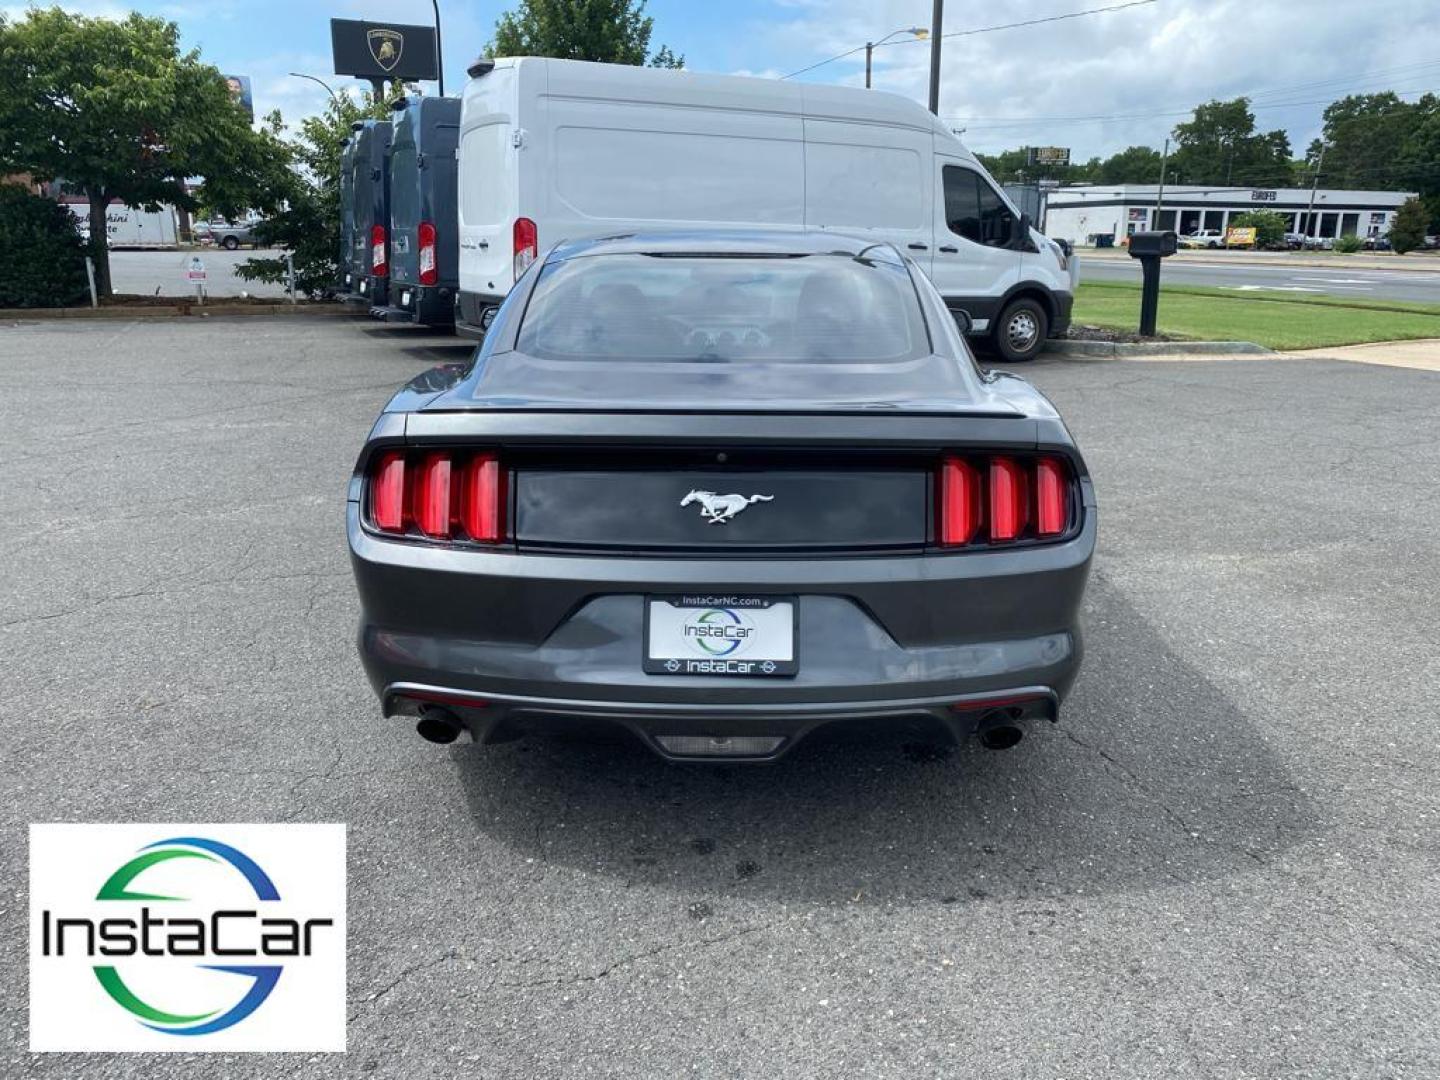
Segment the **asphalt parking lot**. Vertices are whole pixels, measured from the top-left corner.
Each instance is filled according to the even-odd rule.
[[[10,884],[0,908],[0,1076],[671,1077],[1380,1078],[1440,1076],[1440,732],[1440,619],[1440,374],[1326,360],[1042,361],[1028,370],[1064,411],[1088,458],[1100,496],[1101,538],[1087,603],[1088,660],[1062,721],[1007,752],[937,751],[903,735],[813,743],[775,767],[735,769],[669,766],[635,747],[536,741],[439,749],[379,715],[354,653],[355,602],[344,542],[344,486],[364,434],[390,390],[430,364],[466,355],[454,341],[350,319],[40,323],[0,327],[0,492],[0,643],[3,816],[0,851]],[[349,1051],[345,1056],[101,1057],[26,1054],[26,825],[33,821],[345,821],[349,827]]]

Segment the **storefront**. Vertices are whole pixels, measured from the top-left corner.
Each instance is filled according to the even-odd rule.
[[[1047,235],[1081,244],[1094,244],[1097,236],[1110,235],[1116,239],[1135,232],[1153,229],[1172,229],[1185,236],[1207,229],[1223,233],[1237,215],[1257,210],[1274,211],[1286,219],[1286,231],[1325,238],[1349,235],[1383,237],[1400,205],[1414,194],[1401,192],[1319,189],[1314,193],[1313,218],[1309,211],[1312,195],[1308,188],[1268,189],[1167,186],[1161,195],[1156,185],[1125,185],[1104,187],[1080,186],[1062,188],[1049,192],[1045,230]]]

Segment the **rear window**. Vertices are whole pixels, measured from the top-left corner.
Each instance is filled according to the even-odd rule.
[[[894,362],[917,358],[932,351],[917,295],[906,267],[882,252],[872,258],[832,255],[714,257],[626,254],[586,256],[549,264],[543,269],[525,311],[517,341],[518,350],[546,359],[638,359],[707,362]]]

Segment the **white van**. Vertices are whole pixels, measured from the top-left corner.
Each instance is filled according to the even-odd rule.
[[[973,334],[989,334],[1006,360],[1027,360],[1069,325],[1078,268],[1059,246],[1031,228],[962,143],[919,103],[880,91],[574,61],[527,57],[478,60],[471,68],[463,99],[459,148],[459,268],[457,330],[478,338],[511,286],[541,251],[559,241],[643,230],[720,226],[835,230],[892,243],[923,267]]]

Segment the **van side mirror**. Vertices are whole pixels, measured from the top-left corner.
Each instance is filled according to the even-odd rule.
[[[1030,237],[1032,226],[1028,213],[1023,213],[1016,219],[1012,219],[1012,230],[1008,247],[1022,251],[1031,249]]]
[[[955,309],[951,308],[950,312],[954,319],[957,329],[962,336],[970,333],[973,326],[973,322],[968,312],[961,309]]]

